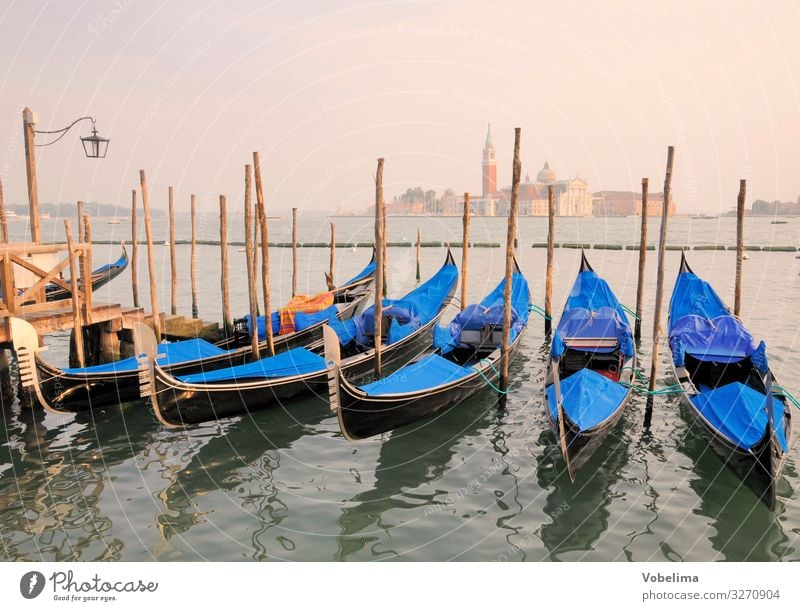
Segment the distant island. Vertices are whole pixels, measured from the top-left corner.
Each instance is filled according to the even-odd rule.
[[[131,213],[130,206],[123,207],[112,204],[104,204],[96,202],[85,202],[83,206],[84,214],[94,217],[129,217]],[[40,203],[39,208],[40,215],[55,218],[65,218],[77,216],[77,205],[71,202],[58,204],[48,203]],[[20,217],[28,217],[30,207],[26,204],[14,204],[6,205],[6,210]],[[166,216],[166,212],[158,208],[150,208],[151,216],[155,218],[162,218]]]

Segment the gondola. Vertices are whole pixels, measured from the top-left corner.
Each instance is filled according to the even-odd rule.
[[[582,252],[580,269],[552,339],[548,368],[545,379],[544,394],[547,415],[562,452],[570,478],[574,481],[574,472],[588,460],[619,420],[632,392],[630,387],[636,362],[631,329],[626,315],[608,284],[596,274]]]
[[[669,339],[675,377],[682,390],[682,403],[691,417],[691,423],[698,425],[710,439],[710,444],[722,458],[771,509],[775,507],[777,482],[793,441],[792,415],[787,403],[787,397],[778,387],[766,357],[766,347],[763,341],[756,346],[753,338],[738,318],[731,314],[712,287],[693,272],[683,256],[670,303],[669,318]]]
[[[276,405],[306,394],[324,393],[327,387],[326,359],[304,348],[296,348],[283,353],[240,366],[178,377],[172,376],[152,358],[147,359],[148,365],[142,372],[143,396],[150,396],[157,418],[166,426],[180,426],[238,415],[254,410]],[[407,363],[430,347],[434,328],[453,295],[459,274],[449,248],[445,263],[433,277],[399,300],[384,300],[382,350],[382,364],[388,371]],[[349,355],[340,364],[348,375],[359,378],[370,376],[374,369],[374,305],[350,320],[328,323],[337,331],[342,351]]]
[[[279,333],[282,319],[282,310],[277,310],[272,313],[273,344],[277,352],[297,347],[305,347],[315,342],[322,342],[322,326],[333,320],[349,320],[359,308],[367,302],[374,288],[375,266],[375,254],[373,250],[371,259],[363,270],[342,285],[322,294],[306,299],[307,302],[319,302],[321,298],[325,298],[326,307],[308,309],[301,307],[292,308],[291,328],[283,333]],[[229,349],[250,345],[252,325],[249,315],[235,319],[232,336],[216,343],[219,348]],[[256,322],[261,346],[267,349],[266,334],[266,321],[263,315],[257,317]]]
[[[22,347],[26,357],[23,367],[30,370],[28,383],[45,409],[59,413],[81,411],[135,400],[140,397],[138,362],[135,356],[110,363],[88,367],[63,369],[45,360],[28,324],[23,320],[16,320],[14,339],[15,347]],[[179,376],[240,365],[250,360],[251,346],[227,349],[199,338],[159,344],[154,350],[159,363],[168,374]],[[332,310],[324,320],[283,336],[277,336],[274,342],[276,353],[300,346],[316,350],[321,349],[321,325],[336,318],[337,314]],[[367,294],[347,303],[343,315],[351,316],[353,307],[368,296],[374,282],[374,254],[373,259],[358,275],[337,291],[339,296]],[[261,350],[267,350],[267,342],[261,342]],[[136,354],[143,352],[144,348],[136,348]]]
[[[102,266],[93,271],[91,278],[92,290],[94,291],[105,285],[118,276],[125,270],[129,262],[127,251],[123,242],[122,249],[122,253],[117,261]],[[46,301],[57,301],[71,298],[71,291],[58,284],[50,283],[45,286],[45,291]],[[83,283],[82,279],[79,279],[79,287],[82,288]]]
[[[337,412],[340,429],[347,440],[354,441],[372,437],[450,408],[495,383],[499,377],[503,325],[504,279],[481,303],[468,306],[445,328],[437,327],[434,332],[434,346],[416,359],[388,376],[363,386],[356,386],[343,374],[338,336],[331,328],[325,328],[325,353],[328,364],[329,394],[331,409]],[[527,325],[530,296],[528,284],[515,262],[515,270],[512,277],[512,316],[510,358],[516,353]]]

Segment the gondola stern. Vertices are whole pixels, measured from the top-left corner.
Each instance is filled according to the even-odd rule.
[[[15,317],[8,317],[9,330],[11,335],[13,347],[18,363],[21,388],[29,389],[34,393],[42,407],[50,411],[56,411],[45,398],[41,385],[37,360],[40,352],[38,335],[34,327],[26,320]]]
[[[588,260],[585,251],[582,247],[581,252],[581,261],[579,273],[580,272],[594,271]]]

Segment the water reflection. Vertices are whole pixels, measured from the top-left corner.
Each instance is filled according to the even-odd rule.
[[[46,420],[53,417],[37,407],[16,401],[12,406],[4,405],[2,441],[4,470],[0,476],[0,530],[3,534],[3,555],[10,560],[115,560],[121,558],[125,543],[113,531],[112,519],[104,515],[100,500],[110,482],[109,469],[133,458],[147,443],[146,431],[153,429],[153,419],[137,405],[111,411],[103,417],[81,414],[68,421],[58,416],[56,426],[46,426]]]
[[[475,435],[493,419],[497,412],[496,396],[484,392],[442,414],[433,420],[425,420],[396,431],[381,444],[374,472],[375,480],[372,489],[358,494],[346,503],[337,522],[340,530],[336,560],[345,560],[367,550],[372,558],[400,557],[400,551],[383,546],[392,539],[391,529],[399,525],[389,521],[387,514],[396,509],[421,510],[427,515],[440,511],[448,506],[447,491],[438,490],[422,491],[425,485],[440,480],[447,471],[460,441]]]
[[[551,521],[542,525],[538,533],[548,552],[549,559],[555,561],[582,559],[585,553],[593,550],[595,544],[608,529],[610,512],[609,507],[615,497],[615,489],[628,459],[628,446],[630,442],[623,431],[623,425],[615,428],[597,451],[584,466],[575,473],[575,481],[571,482],[566,472],[560,468],[560,454],[551,431],[542,432],[538,442],[547,449],[538,456],[537,480],[541,488],[549,490],[544,511]],[[571,552],[584,552],[576,555]]]

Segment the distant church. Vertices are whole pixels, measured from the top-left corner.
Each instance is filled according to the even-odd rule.
[[[556,213],[559,216],[592,216],[592,197],[586,181],[579,177],[559,181],[555,173],[546,161],[536,177],[536,182],[532,182],[528,174],[520,184],[519,191],[519,216],[546,216],[548,212],[548,186],[553,184]],[[497,189],[497,172],[496,149],[489,124],[483,150],[482,167],[482,196],[470,200],[471,213],[487,216],[508,216],[511,196],[511,186]]]

